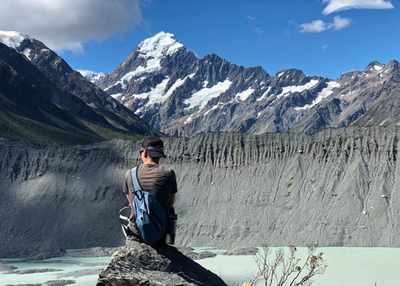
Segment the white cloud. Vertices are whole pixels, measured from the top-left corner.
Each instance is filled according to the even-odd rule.
[[[344,18],[340,16],[335,16],[333,21],[334,22],[330,24],[331,28],[335,30],[341,30],[346,28],[350,26],[351,24],[351,20],[347,18]]]
[[[393,9],[394,7],[390,0],[323,0],[327,5],[323,11],[323,14],[327,15],[330,14],[341,11],[345,10],[354,9]]]
[[[254,28],[254,32],[257,34],[261,35],[265,33],[263,32],[265,32],[263,28],[257,26],[257,27]]]
[[[308,23],[304,23],[300,25],[300,31],[304,33],[319,33],[327,30],[328,26],[327,25],[324,21],[320,20],[315,20],[313,21]]]
[[[12,30],[27,34],[44,42],[51,48],[58,50],[63,49],[75,50],[76,51],[82,50],[84,43],[91,40],[101,40],[106,38],[117,32],[122,31],[141,22],[142,17],[140,11],[139,0],[27,0],[2,0],[0,7],[0,30]]]
[[[339,16],[335,16],[332,23],[328,23],[322,20],[315,20],[311,22],[302,24],[300,26],[300,32],[305,33],[320,33],[329,30],[333,30],[338,31],[346,28],[350,26],[351,25],[351,21],[350,19]]]

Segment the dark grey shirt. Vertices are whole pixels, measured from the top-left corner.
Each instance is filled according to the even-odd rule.
[[[171,169],[159,164],[149,164],[143,165],[143,164],[139,166],[139,181],[144,191],[149,192],[156,192],[156,195],[159,202],[168,209],[173,208],[174,200],[175,193],[177,192],[177,186],[175,172]],[[123,188],[123,192],[127,195],[128,193],[133,191],[133,187],[131,173],[131,169],[126,173]]]

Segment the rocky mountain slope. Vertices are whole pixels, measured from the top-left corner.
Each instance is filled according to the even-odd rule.
[[[35,142],[43,142],[50,141],[63,143],[92,142],[101,139],[100,135],[94,132],[82,122],[92,122],[93,125],[100,124],[106,126],[107,122],[81,100],[57,88],[35,67],[28,62],[25,58],[6,46],[0,43],[0,72],[1,76],[0,87],[0,125],[1,137],[18,138],[23,138]]]
[[[316,243],[322,246],[400,246],[400,226],[396,217],[400,211],[398,156],[400,130],[394,127],[353,127],[344,129],[327,129],[311,136],[298,134],[268,134],[257,136],[234,133],[199,135],[192,138],[169,138],[166,145],[168,154],[167,163],[176,170],[179,188],[177,199],[178,223],[178,244],[227,247],[258,245],[265,243],[272,245],[305,245]],[[79,146],[63,147],[59,146],[37,147],[14,141],[2,140],[0,146],[0,230],[0,257],[21,256],[67,248],[83,248],[93,246],[114,246],[120,244],[122,239],[117,215],[118,209],[126,203],[120,185],[127,168],[134,166],[139,146],[129,141],[115,141]]]
[[[233,64],[216,55],[208,55],[201,59],[176,40],[172,34],[161,32],[150,38],[145,40],[111,74],[89,75],[90,79],[154,127],[168,134],[178,134],[191,135],[209,131],[230,131],[260,134],[267,132],[283,132],[289,130],[312,133],[327,127],[342,127],[352,125],[363,126],[398,123],[399,116],[396,107],[398,102],[400,69],[398,61],[392,61],[385,65],[375,62],[371,63],[364,71],[346,73],[337,80],[332,80],[317,76],[306,76],[302,71],[294,69],[284,70],[274,75],[270,75],[260,67],[247,68]],[[390,107],[391,113],[380,112]]]
[[[75,117],[75,130],[79,136],[84,134],[89,135],[83,142],[95,141],[104,138],[122,137],[131,134],[142,134],[150,132],[150,128],[129,110],[117,101],[113,99],[87,80],[79,73],[71,69],[67,63],[42,43],[36,40],[14,32],[0,32],[0,60],[2,64],[4,75],[1,82],[3,89],[2,96],[8,99],[7,104],[3,104],[3,117],[9,117],[11,112],[17,113],[12,120],[7,120],[6,128],[12,134],[15,119],[21,128],[28,133],[32,124],[39,130],[41,125],[49,123],[53,128],[55,124],[63,133],[74,131],[64,123],[55,123],[61,119],[52,113],[53,118],[47,116],[45,120],[39,120],[33,114],[35,109],[58,109],[64,112],[64,117],[67,112],[70,117]],[[47,96],[47,105],[52,103],[53,107],[42,107]],[[25,114],[20,113],[18,109],[25,109]],[[14,105],[14,111],[7,109]],[[18,137],[23,134],[13,134]],[[46,138],[51,140],[52,136]],[[30,124],[31,120],[36,121]],[[5,111],[9,115],[4,115]]]

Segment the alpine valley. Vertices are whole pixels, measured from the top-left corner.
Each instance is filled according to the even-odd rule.
[[[348,72],[336,79],[305,75],[302,71],[294,69],[280,71],[275,75],[270,75],[260,67],[249,68],[236,65],[216,55],[199,58],[169,33],[161,32],[144,41],[111,73],[73,70],[61,57],[38,40],[15,32],[0,32],[0,257],[23,257],[37,255],[54,255],[65,249],[120,245],[122,239],[117,217],[118,209],[126,203],[120,185],[127,169],[134,165],[139,147],[137,141],[144,135],[154,133],[164,135],[168,157],[165,162],[176,170],[179,187],[177,200],[179,244],[223,247],[238,246],[280,245],[316,243],[323,246],[400,246],[400,226],[396,218],[400,212],[398,159],[400,110],[400,64],[394,60],[384,64],[372,61],[363,71]]]

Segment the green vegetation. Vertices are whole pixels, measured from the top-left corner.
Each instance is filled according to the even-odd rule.
[[[91,123],[87,121],[81,121],[82,123],[96,134],[101,137],[102,140],[120,139],[127,140],[132,140],[136,141],[141,139],[142,137],[143,139],[143,135],[139,134],[131,133],[123,131],[114,130],[109,128],[102,127],[102,126]]]
[[[56,143],[69,145],[76,144],[84,144],[96,141],[96,138],[86,136],[82,134],[70,132],[36,121],[4,111],[0,111],[0,131],[1,137],[16,139],[21,139],[40,144],[45,143]]]
[[[83,127],[87,127],[87,130],[79,130],[78,128],[74,127],[64,129],[60,128],[2,110],[0,110],[0,137],[26,140],[33,143],[40,144],[56,143],[64,145],[87,144],[101,141],[114,139],[137,140],[141,139],[143,135],[136,134],[132,134],[125,132],[121,132],[107,128],[92,123],[80,121],[83,123]]]

